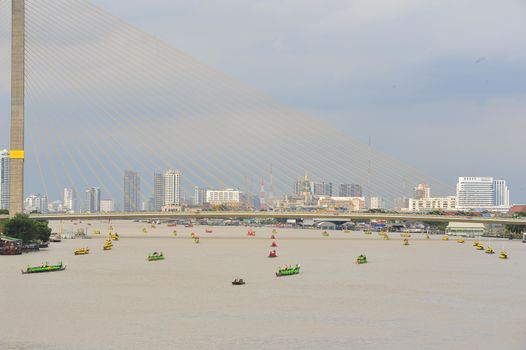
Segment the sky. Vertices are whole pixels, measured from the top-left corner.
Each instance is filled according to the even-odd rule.
[[[457,176],[492,176],[507,179],[511,190],[512,202],[526,203],[526,164],[523,153],[526,128],[526,45],[526,2],[518,0],[442,0],[438,1],[406,0],[328,0],[324,1],[284,0],[249,1],[237,0],[211,1],[151,0],[147,2],[114,0],[95,1],[102,7],[208,64],[252,86],[283,103],[322,119],[364,143],[371,139],[372,146],[454,186]]]
[[[459,176],[491,176],[507,179],[513,203],[526,203],[526,163],[522,154],[526,124],[526,30],[526,2],[518,0],[437,0],[327,0],[323,1],[291,0],[244,1],[240,0],[152,0],[146,1],[92,0],[103,8],[175,47],[286,105],[309,114],[366,143],[370,141],[373,147],[453,186]]]

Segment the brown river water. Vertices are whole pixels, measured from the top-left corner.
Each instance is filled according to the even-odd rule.
[[[409,246],[403,246],[401,235],[393,233],[387,242],[379,236],[353,232],[332,231],[324,238],[319,230],[277,229],[278,258],[269,259],[271,227],[256,227],[256,237],[248,237],[245,227],[213,227],[213,233],[205,233],[205,225],[191,228],[159,226],[152,229],[149,224],[120,221],[112,225],[121,238],[110,252],[101,249],[108,232],[108,223],[93,222],[90,226],[54,223],[55,230],[87,227],[90,234],[97,228],[103,233],[87,240],[63,240],[40,252],[14,257],[0,257],[0,349],[18,350],[123,349],[442,349],[526,349],[526,244],[516,241],[481,239],[484,245],[491,244],[497,254],[490,255],[474,249],[471,239],[460,245],[453,239],[442,241],[439,235],[426,240],[419,234],[411,236]],[[67,266],[67,271],[43,274],[23,275],[19,271],[29,264],[36,265],[46,261],[52,263],[63,261]],[[276,278],[274,273],[279,265],[301,263],[300,275]],[[164,251],[165,261],[147,262],[147,255],[154,251]],[[91,253],[85,256],[73,256],[73,250],[81,247],[90,247]],[[361,252],[367,255],[369,263],[357,266],[353,261]],[[233,286],[230,282],[236,277],[245,278],[246,286]],[[504,248],[509,253],[509,260],[500,260],[497,253]],[[195,244],[189,237],[193,231],[201,237],[200,244]],[[173,229],[178,231],[177,238],[172,235]]]

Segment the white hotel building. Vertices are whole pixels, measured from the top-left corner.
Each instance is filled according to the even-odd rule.
[[[457,188],[457,201],[456,205],[458,210],[475,210],[504,211],[508,211],[510,207],[509,200],[509,190],[506,184],[505,180],[495,180],[491,177],[459,177]]]
[[[212,190],[208,189],[210,190],[206,190],[206,202],[212,205],[221,205],[234,206],[239,206],[241,202],[241,191],[232,189],[218,190]]]

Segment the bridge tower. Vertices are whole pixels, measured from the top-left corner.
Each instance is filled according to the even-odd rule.
[[[12,0],[12,34],[11,71],[11,119],[10,142],[10,203],[9,207],[11,216],[23,212],[24,182],[24,160],[25,156],[24,145],[24,108],[25,86],[24,74],[25,72],[25,0]]]

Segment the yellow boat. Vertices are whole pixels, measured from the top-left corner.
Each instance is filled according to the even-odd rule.
[[[457,239],[457,243],[463,243],[466,241],[462,238],[458,238],[460,239]]]
[[[399,235],[402,237],[409,237],[407,238],[411,237],[411,234],[407,233],[403,233]]]
[[[90,250],[87,248],[79,248],[81,249],[76,249],[74,252],[75,255],[85,255],[89,254]]]
[[[142,231],[143,233],[147,233],[147,229],[145,228],[143,228]]]
[[[407,245],[405,246],[409,245],[409,241],[406,237],[403,241],[403,245]]]
[[[390,240],[390,236],[389,238],[388,234],[384,234],[383,236],[383,240]]]
[[[490,254],[494,254],[494,250],[490,247],[488,247],[485,252],[485,253]]]
[[[507,252],[503,251],[502,250],[499,254],[499,259],[508,259],[508,257]]]
[[[441,239],[444,241],[448,241],[449,240],[449,236],[447,235],[446,235]]]
[[[352,231],[348,230],[344,230],[344,233],[349,233]]]
[[[174,237],[177,236],[177,232],[175,229],[172,233]]]
[[[426,239],[430,239],[430,237],[428,233],[425,238]]]
[[[119,235],[116,233],[110,233],[109,236],[111,240],[115,241],[119,241]]]
[[[94,234],[100,235],[101,234],[100,230],[96,230],[95,229]]]
[[[484,250],[484,246],[481,244],[480,244],[476,246],[476,250]]]
[[[372,234],[372,231],[370,230],[364,230],[363,232],[364,234],[368,234],[368,235]]]
[[[272,234],[277,234],[277,230],[275,229],[273,229],[272,232]]]

